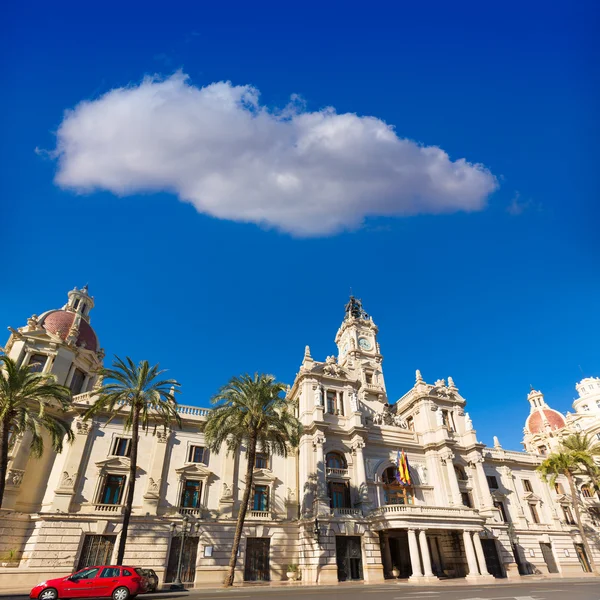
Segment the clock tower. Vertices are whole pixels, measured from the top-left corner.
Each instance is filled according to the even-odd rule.
[[[345,307],[345,317],[336,335],[335,341],[338,348],[338,363],[352,374],[356,379],[361,381],[362,385],[363,399],[376,399],[382,402],[387,402],[387,398],[382,369],[382,357],[377,339],[378,329],[373,320],[363,308],[361,300],[351,296]]]

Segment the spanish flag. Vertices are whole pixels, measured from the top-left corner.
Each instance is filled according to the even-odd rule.
[[[407,457],[405,452],[398,450],[397,457],[397,468],[396,479],[400,485],[408,486],[412,484],[409,465]]]

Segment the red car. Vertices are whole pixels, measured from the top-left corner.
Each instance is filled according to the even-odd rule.
[[[127,566],[120,566],[109,565],[89,567],[81,570],[67,577],[48,580],[37,585],[30,591],[30,598],[40,600],[55,600],[60,599],[110,597],[114,600],[126,600],[146,591],[148,586],[148,579],[141,575],[138,568]]]

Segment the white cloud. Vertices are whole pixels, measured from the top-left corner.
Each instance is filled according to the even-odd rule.
[[[374,117],[361,117],[354,114],[338,114],[331,108],[309,113],[295,96],[284,110],[276,111],[259,104],[259,91],[250,86],[236,86],[224,81],[201,88],[190,85],[185,74],[177,73],[167,79],[145,78],[139,85],[112,90],[96,100],[86,101],[67,111],[57,133],[57,146],[53,156],[58,157],[57,185],[80,192],[107,190],[122,196],[151,191],[167,191],[194,205],[198,211],[218,218],[262,224],[298,236],[321,236],[359,227],[367,216],[397,216],[481,210],[497,185],[497,180],[483,165],[470,163],[463,159],[452,161],[442,149],[399,138],[392,127]]]

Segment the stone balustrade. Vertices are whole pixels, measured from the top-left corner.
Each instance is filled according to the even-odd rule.
[[[348,469],[346,468],[327,468],[326,470],[326,474],[327,476],[342,477],[347,477],[348,475]]]
[[[247,518],[252,519],[266,520],[270,520],[271,518],[271,512],[269,511],[251,510],[247,512]]]

